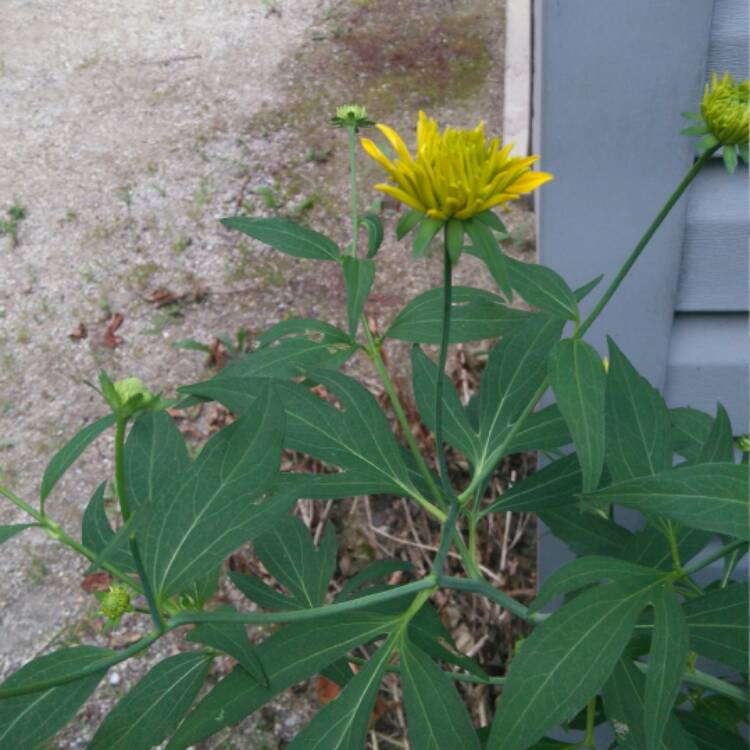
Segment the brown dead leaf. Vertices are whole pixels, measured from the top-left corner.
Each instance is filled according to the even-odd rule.
[[[166,288],[161,287],[146,296],[146,300],[158,308],[164,307],[175,303],[181,300],[186,296],[184,293],[179,295]]]
[[[78,341],[87,338],[88,333],[87,328],[84,322],[79,322],[78,326],[68,335],[69,339],[73,341]]]
[[[320,704],[325,705],[337,698],[341,689],[336,683],[321,675],[316,682],[316,693]]]
[[[211,353],[208,359],[208,366],[215,366],[218,370],[222,370],[228,362],[228,353],[226,348],[218,338],[215,337],[211,345]]]
[[[96,572],[84,577],[81,583],[81,588],[88,593],[99,592],[106,592],[109,588],[112,582],[111,576],[106,571],[98,571]]]
[[[123,339],[116,335],[116,331],[120,328],[124,321],[124,316],[120,313],[114,313],[111,318],[104,335],[103,342],[104,346],[111,349],[115,349],[122,343]]]

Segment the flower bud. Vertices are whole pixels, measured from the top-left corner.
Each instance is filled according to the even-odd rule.
[[[358,105],[344,105],[336,108],[336,115],[330,120],[334,127],[346,127],[353,128],[356,133],[360,128],[373,125],[374,123],[368,119],[366,107]]]
[[[118,417],[128,419],[140,411],[160,408],[161,402],[158,396],[152,393],[139,378],[133,377],[120,380],[113,383],[103,370],[100,377],[101,392],[112,410]]]
[[[110,622],[115,623],[126,613],[133,610],[128,590],[124,587],[120,586],[111,586],[108,592],[103,595],[100,602],[100,611]]]
[[[722,146],[736,146],[748,143],[749,111],[749,85],[747,80],[735,84],[733,77],[727,71],[720,80],[714,71],[710,85],[706,85],[703,100],[701,106],[701,112],[707,129]]]

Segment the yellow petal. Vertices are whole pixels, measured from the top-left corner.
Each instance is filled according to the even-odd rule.
[[[529,171],[509,186],[509,190],[520,193],[530,192],[554,178],[552,174],[538,171]]]
[[[401,160],[405,162],[413,161],[406,146],[401,138],[395,130],[384,124],[377,124],[376,126],[387,139]]]
[[[363,149],[368,155],[378,163],[395,179],[396,179],[397,170],[392,162],[384,155],[373,141],[367,138],[361,138],[360,143]]]
[[[426,209],[415,197],[396,187],[384,183],[374,184],[374,188],[383,192],[401,202],[411,207],[424,212]]]

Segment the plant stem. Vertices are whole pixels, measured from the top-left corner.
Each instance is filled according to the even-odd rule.
[[[586,712],[586,735],[584,741],[585,746],[591,750],[596,750],[594,735],[596,708],[596,696],[588,701]]]
[[[367,346],[366,350],[376,369],[387,394],[408,446],[417,464],[419,470],[435,500],[439,503],[444,503],[443,496],[428,467],[412,433],[410,425],[380,352],[380,348],[374,338],[364,315],[361,323],[367,339]],[[444,523],[446,514],[433,504],[427,503],[428,507],[421,503],[435,518]]]
[[[747,689],[731,683],[723,679],[705,673],[699,670],[686,670],[682,677],[683,681],[692,684],[703,687],[716,693],[721,694],[738,701],[743,704],[748,704],[749,700]],[[643,673],[647,673],[649,668],[647,663],[639,661],[633,661],[634,665]]]
[[[531,615],[527,607],[501,591],[495,588],[489,583],[483,580],[469,579],[445,576],[441,576],[437,579],[440,585],[448,588],[481,595],[499,604],[504,608],[527,622],[538,623],[547,618],[543,615]]]
[[[434,419],[435,425],[435,448],[443,492],[450,505],[448,517],[443,526],[440,542],[433,564],[432,572],[439,575],[443,566],[456,530],[456,525],[459,509],[459,503],[450,481],[444,447],[443,432],[443,394],[450,328],[452,293],[452,261],[448,247],[448,231],[444,228],[444,242],[443,263],[444,267],[442,325],[435,391]]]
[[[736,540],[724,546],[707,556],[689,565],[685,566],[682,572],[684,577],[690,576],[706,567],[717,560],[748,544],[747,540]]]
[[[124,448],[125,432],[127,419],[117,415],[116,423],[115,442],[115,484],[119,502],[122,517],[124,522],[128,521],[130,517],[130,511],[128,503],[125,479],[124,462]]]
[[[621,268],[592,311],[574,333],[574,338],[581,338],[597,318],[621,284],[655,233],[676,203],[696,176],[711,158],[719,147],[718,145],[702,153],[696,161],[649,226],[630,254]]]
[[[98,558],[96,553],[71,537],[55,522],[44,514],[37,511],[30,505],[6,488],[0,486],[0,493],[29,515],[33,517],[52,539],[61,542],[93,562]],[[125,583],[136,591],[142,594],[141,587],[126,574],[110,563],[102,562],[101,567],[113,576]]]
[[[384,591],[354,599],[309,609],[273,612],[255,612],[249,613],[229,612],[197,613],[189,612],[177,614],[168,623],[168,629],[188,624],[231,622],[250,624],[271,624],[304,621],[364,608],[410,594],[434,589],[437,581],[434,576],[429,575],[415,582]]]
[[[348,139],[348,146],[350,166],[351,188],[352,239],[350,249],[350,253],[353,257],[357,257],[357,251],[359,228],[356,169],[356,148],[355,125],[347,125]]]

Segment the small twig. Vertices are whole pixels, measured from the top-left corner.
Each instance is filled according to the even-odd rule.
[[[314,536],[314,542],[315,546],[318,546],[321,537],[332,508],[334,500],[328,500],[325,504],[316,528]]]

